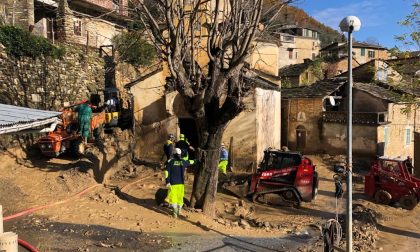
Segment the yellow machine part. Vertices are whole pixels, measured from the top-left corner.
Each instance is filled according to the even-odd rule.
[[[106,113],[105,115],[105,119],[106,123],[109,123],[113,120],[118,120],[119,116],[119,112],[109,112],[111,113]]]

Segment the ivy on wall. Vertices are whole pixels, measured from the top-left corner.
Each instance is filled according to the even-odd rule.
[[[135,31],[133,32],[125,32],[115,36],[112,41],[116,49],[119,54],[119,59],[132,65],[137,67],[150,65],[155,59],[157,55],[156,50],[148,41],[143,38],[143,34],[139,31]]]
[[[64,54],[64,49],[53,45],[46,39],[42,37],[36,36],[20,28],[12,26],[0,26],[0,42],[6,49],[7,54],[16,58],[29,57],[35,59],[35,58],[44,57],[61,58]]]

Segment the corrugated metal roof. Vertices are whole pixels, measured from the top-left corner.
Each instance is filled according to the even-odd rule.
[[[10,133],[41,126],[49,124],[56,121],[61,112],[49,111],[34,109],[23,107],[14,106],[12,105],[0,104],[0,134]]]

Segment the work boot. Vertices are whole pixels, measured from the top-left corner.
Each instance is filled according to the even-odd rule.
[[[177,209],[178,211],[177,212],[178,216],[181,216],[181,211],[182,207],[180,206],[179,205]]]
[[[174,218],[178,218],[179,212],[178,208],[176,207],[174,207],[173,210],[173,216]]]

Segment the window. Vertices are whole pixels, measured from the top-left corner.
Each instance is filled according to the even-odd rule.
[[[316,56],[316,54],[314,53],[312,53],[312,60],[314,60]]]
[[[365,48],[361,48],[361,52],[360,50],[361,53],[361,56],[365,56]]]
[[[82,20],[76,18],[72,21],[74,21],[74,34],[78,36],[81,36],[82,34]]]
[[[120,10],[120,1],[118,0],[114,0],[112,1],[113,3],[113,10],[117,11],[118,13]]]
[[[297,60],[298,56],[298,52],[295,53],[295,57]]]
[[[410,145],[411,143],[411,130],[412,129],[409,128],[405,129],[405,143],[406,145]]]
[[[293,49],[289,48],[288,51],[289,55],[289,59],[293,59]]]
[[[386,147],[388,146],[389,138],[389,129],[390,128],[386,127],[384,129],[384,146]]]
[[[371,58],[375,58],[375,51],[368,51],[368,57]]]

